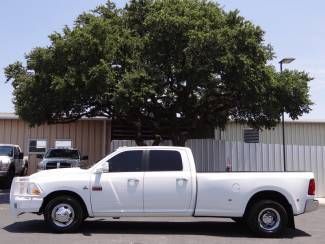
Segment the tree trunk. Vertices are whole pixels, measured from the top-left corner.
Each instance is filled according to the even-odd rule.
[[[136,145],[139,146],[147,146],[147,145],[142,138],[136,138],[135,141]]]
[[[162,141],[162,137],[159,135],[155,135],[155,138],[153,144],[152,142],[152,146],[159,146],[159,145]]]
[[[143,137],[142,139],[142,125],[140,120],[139,120],[135,123],[136,129],[136,136],[135,141],[138,147],[139,146],[147,146],[146,142],[145,144]]]
[[[173,146],[180,146],[184,147],[187,139],[188,137],[188,133],[186,132],[180,132],[182,133],[178,133],[172,137],[172,142]]]

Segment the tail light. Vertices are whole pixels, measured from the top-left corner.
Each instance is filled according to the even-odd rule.
[[[308,195],[315,195],[316,186],[315,181],[314,179],[310,179],[309,184],[308,191]]]

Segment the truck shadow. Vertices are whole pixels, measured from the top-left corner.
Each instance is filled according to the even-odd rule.
[[[85,236],[91,236],[94,234],[135,234],[154,235],[158,234],[169,235],[204,235],[208,236],[237,237],[255,238],[245,226],[232,222],[213,222],[209,221],[189,222],[173,222],[163,221],[165,222],[147,221],[111,221],[99,219],[100,220],[94,220],[86,221],[81,227],[78,232],[83,234]],[[42,220],[31,220],[29,221],[18,222],[7,226],[2,229],[12,233],[48,233],[49,231]],[[289,230],[280,238],[293,239],[291,238],[311,236],[311,235],[299,229]]]

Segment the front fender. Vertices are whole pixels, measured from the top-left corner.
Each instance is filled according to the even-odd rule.
[[[89,186],[76,187],[70,186],[44,186],[40,185],[44,193],[45,194],[42,194],[43,199],[45,199],[51,195],[54,194],[58,193],[58,194],[62,193],[63,194],[68,194],[70,193],[78,195],[84,203],[87,210],[89,216],[91,217],[93,216],[93,212],[91,207],[90,196],[90,190]]]

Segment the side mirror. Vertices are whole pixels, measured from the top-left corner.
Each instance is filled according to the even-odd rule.
[[[106,163],[104,164],[100,167],[96,169],[95,174],[97,174],[108,173],[109,171],[109,163]]]
[[[108,173],[109,171],[109,164],[107,161],[102,167],[103,173]]]
[[[88,160],[88,156],[83,156],[82,155],[81,160]]]
[[[36,158],[41,159],[43,158],[43,155],[42,154],[38,154],[37,153]]]
[[[24,154],[25,153],[21,152],[19,154],[19,159],[23,159],[24,158]]]

